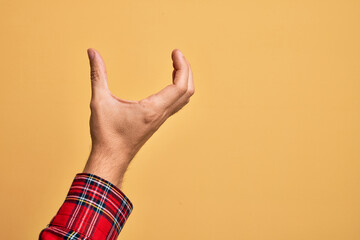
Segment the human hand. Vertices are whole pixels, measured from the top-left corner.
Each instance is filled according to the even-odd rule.
[[[194,93],[194,87],[192,71],[189,63],[177,48],[172,51],[172,57],[174,69],[172,75],[172,83],[157,93],[138,101],[127,100],[121,99],[113,95],[108,88],[105,64],[99,53],[93,49],[88,49],[88,53],[91,69],[91,79],[92,95],[90,103],[91,114],[90,121],[90,130],[92,142],[92,149],[87,163],[85,167],[84,172],[92,173],[104,178],[117,185],[121,185],[122,178],[130,162],[136,154],[145,143],[167,119],[187,104]]]

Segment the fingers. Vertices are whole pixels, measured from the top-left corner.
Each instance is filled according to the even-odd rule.
[[[191,67],[189,62],[187,61],[189,69],[189,76],[188,87],[188,91],[190,94],[190,96],[194,94],[195,92],[195,88],[193,79],[193,75]]]
[[[178,88],[183,90],[187,89],[187,85],[189,73],[189,67],[185,58],[179,49],[175,49],[172,51],[172,55],[173,67],[175,72],[173,74],[173,84],[177,86]]]
[[[173,109],[174,109],[171,113],[171,115],[177,112],[182,108],[190,101],[190,97],[194,94],[195,90],[193,78],[192,70],[189,62],[186,60],[187,63],[189,68],[189,72],[188,87],[187,92],[177,100],[177,102],[173,105]]]
[[[105,64],[101,56],[95,49],[89,48],[87,51],[90,63],[91,73],[92,99],[97,98],[104,94],[109,92],[108,87],[107,80],[107,76]]]
[[[174,69],[172,73],[172,82],[174,83],[169,85],[157,93],[149,97],[156,104],[167,110],[171,113],[176,110],[176,106],[183,103],[187,101],[186,99],[189,94],[189,87],[193,87],[193,83],[189,83],[189,79],[190,67],[187,61],[180,51],[179,49],[174,49],[171,56],[173,61],[173,67]],[[192,82],[192,76],[191,79]]]

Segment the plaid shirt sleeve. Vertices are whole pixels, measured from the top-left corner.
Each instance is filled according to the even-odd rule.
[[[61,207],[46,228],[42,230],[39,236],[39,240],[56,240],[60,239],[79,240],[115,240],[118,236],[133,208],[133,206],[129,199],[125,196],[123,192],[110,182],[98,176],[87,173],[77,173],[65,200]]]

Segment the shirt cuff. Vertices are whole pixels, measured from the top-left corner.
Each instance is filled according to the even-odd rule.
[[[133,205],[121,190],[107,180],[93,174],[85,173],[78,173],[75,177],[65,200],[65,201],[54,218],[50,222],[49,227],[56,226],[62,228],[68,229],[80,234],[86,238],[95,239],[116,239],[133,209]]]

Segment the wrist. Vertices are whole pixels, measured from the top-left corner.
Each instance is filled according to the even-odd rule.
[[[115,164],[115,163],[124,165],[125,164],[129,164],[133,157],[132,152],[130,149],[123,147],[116,146],[112,146],[109,144],[103,145],[97,144],[93,144],[91,150],[89,157],[89,158],[94,159],[100,159],[109,163]]]
[[[132,158],[130,153],[126,151],[112,151],[111,148],[101,148],[93,146],[87,162],[83,171],[85,173],[89,173],[94,174],[107,180],[115,185],[120,189],[123,178],[125,173]]]

